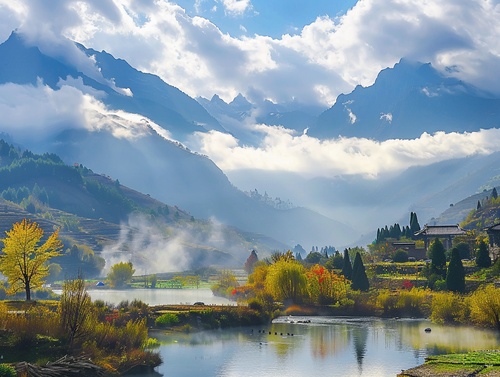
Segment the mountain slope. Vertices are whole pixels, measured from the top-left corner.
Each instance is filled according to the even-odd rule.
[[[322,139],[339,137],[337,136],[370,138],[378,140],[418,138],[424,132],[432,134],[438,131],[453,132],[475,131],[500,126],[500,99],[492,98],[469,85],[456,79],[442,76],[429,64],[414,63],[403,59],[393,67],[381,71],[373,85],[365,88],[358,85],[352,93],[339,95],[334,106],[320,115],[316,123],[308,131],[308,135]]]
[[[190,152],[179,143],[168,140],[159,134],[159,130],[145,120],[135,121],[123,118],[118,112],[112,114],[98,113],[93,108],[92,119],[99,119],[99,127],[77,128],[69,123],[64,130],[43,144],[38,142],[25,146],[37,152],[55,152],[68,164],[76,163],[91,167],[98,172],[105,172],[129,187],[148,194],[164,202],[179,206],[197,218],[213,218],[222,223],[275,239],[284,244],[291,246],[294,241],[305,245],[338,243],[344,244],[354,237],[354,230],[343,224],[302,208],[291,211],[278,210],[255,201],[234,187],[220,169],[209,158]],[[205,110],[191,99],[172,99],[171,93],[180,93],[152,75],[145,75],[131,68],[126,62],[114,59],[111,55],[88,49],[84,50],[95,59],[105,78],[99,81],[86,75],[64,62],[45,55],[37,48],[24,45],[22,40],[15,32],[9,40],[0,46],[0,83],[33,84],[39,78],[56,90],[62,81],[68,86],[79,80],[86,86],[82,89],[92,93],[89,88],[107,94],[98,98],[111,107],[117,107],[130,112],[137,111],[173,132],[175,128],[165,125],[155,114],[159,102],[167,104],[166,108],[175,113],[191,125],[176,123],[177,131],[185,135],[201,128],[197,125],[206,121],[196,116],[199,108],[206,114]],[[315,228],[307,231],[304,226],[304,218],[316,224]],[[130,88],[133,97],[122,93],[124,88]],[[192,119],[185,119],[183,114],[193,115]],[[215,123],[211,129],[222,129]],[[11,137],[16,140],[15,132]],[[69,81],[68,75],[74,78]],[[16,64],[19,59],[22,63]]]
[[[0,45],[0,84],[4,83],[29,84],[35,85],[40,77],[46,85],[56,90],[61,83],[67,82],[70,78],[75,79],[80,78],[85,86],[92,88],[102,93],[101,101],[113,109],[118,109],[134,113],[138,113],[151,119],[171,133],[174,137],[181,139],[195,131],[200,131],[204,132],[211,129],[224,130],[216,120],[207,113],[205,109],[194,100],[178,89],[167,84],[158,77],[154,75],[143,73],[133,68],[125,60],[116,59],[104,51],[100,52],[77,45],[88,57],[92,57],[99,68],[99,72],[82,72],[70,64],[65,62],[63,58],[57,59],[43,54],[38,47],[27,45],[22,36],[13,32],[7,41]]]

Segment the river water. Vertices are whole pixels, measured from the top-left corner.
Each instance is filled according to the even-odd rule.
[[[138,375],[142,377],[151,376],[186,377],[292,377],[315,376],[344,377],[394,377],[403,370],[422,364],[427,356],[446,353],[500,348],[500,338],[496,332],[464,326],[440,326],[421,319],[388,319],[349,317],[289,317],[279,317],[267,326],[198,332],[191,334],[167,334],[160,331],[150,334],[160,341],[161,345],[158,349],[164,363],[156,369],[156,374]],[[123,291],[113,290],[89,290],[93,300],[98,299],[117,304],[121,301],[139,299],[151,305],[191,303],[201,301],[207,304],[235,304],[230,301],[213,295],[209,289],[173,289],[149,290],[136,289]],[[431,332],[423,331],[430,326]]]

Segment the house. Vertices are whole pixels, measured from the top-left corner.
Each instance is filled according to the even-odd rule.
[[[416,247],[416,243],[414,242],[392,242],[392,247],[396,250],[400,249],[404,250],[408,253],[408,257],[411,258],[415,258],[415,260],[424,260],[427,258],[426,253],[426,249],[421,249]]]
[[[427,250],[431,241],[437,238],[441,240],[446,250],[450,249],[452,246],[452,241],[455,236],[465,235],[466,231],[462,229],[458,225],[429,225],[425,224],[424,228],[414,234],[418,238],[424,240],[425,249]]]
[[[498,223],[485,229],[489,239],[489,245],[490,255],[492,259],[492,260],[496,260],[500,255],[500,223]]]

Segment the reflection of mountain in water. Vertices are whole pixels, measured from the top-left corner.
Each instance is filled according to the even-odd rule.
[[[364,357],[366,353],[367,340],[368,336],[368,328],[365,326],[354,327],[352,334],[353,336],[353,343],[359,370],[362,371],[362,365]]]

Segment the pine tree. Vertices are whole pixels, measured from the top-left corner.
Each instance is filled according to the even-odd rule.
[[[362,261],[361,256],[359,252],[357,252],[355,258],[353,266],[352,277],[352,281],[351,288],[354,290],[369,291],[369,282],[366,273],[364,265]]]
[[[432,243],[429,249],[429,256],[431,260],[431,273],[439,275],[444,279],[446,276],[446,260],[445,249],[441,241],[437,237]]]
[[[497,199],[498,195],[496,188],[494,187],[492,191],[492,195],[491,193],[492,199]]]
[[[446,278],[446,284],[447,290],[454,292],[465,293],[465,273],[463,265],[461,260],[459,251],[456,247],[452,249],[451,258],[448,267]]]
[[[488,245],[483,241],[481,241],[477,250],[476,263],[477,266],[482,268],[486,268],[491,266],[491,259],[489,255]]]
[[[353,270],[350,259],[349,254],[347,249],[345,249],[344,252],[344,260],[343,267],[341,272],[344,277],[349,280],[352,280],[352,276]]]
[[[477,208],[477,210],[481,209],[481,204],[479,200],[478,199],[477,206],[476,210]]]
[[[417,214],[413,212],[411,212],[410,217],[410,230],[411,228],[412,237],[413,237],[415,233],[419,231],[421,229],[419,223],[418,224]]]

